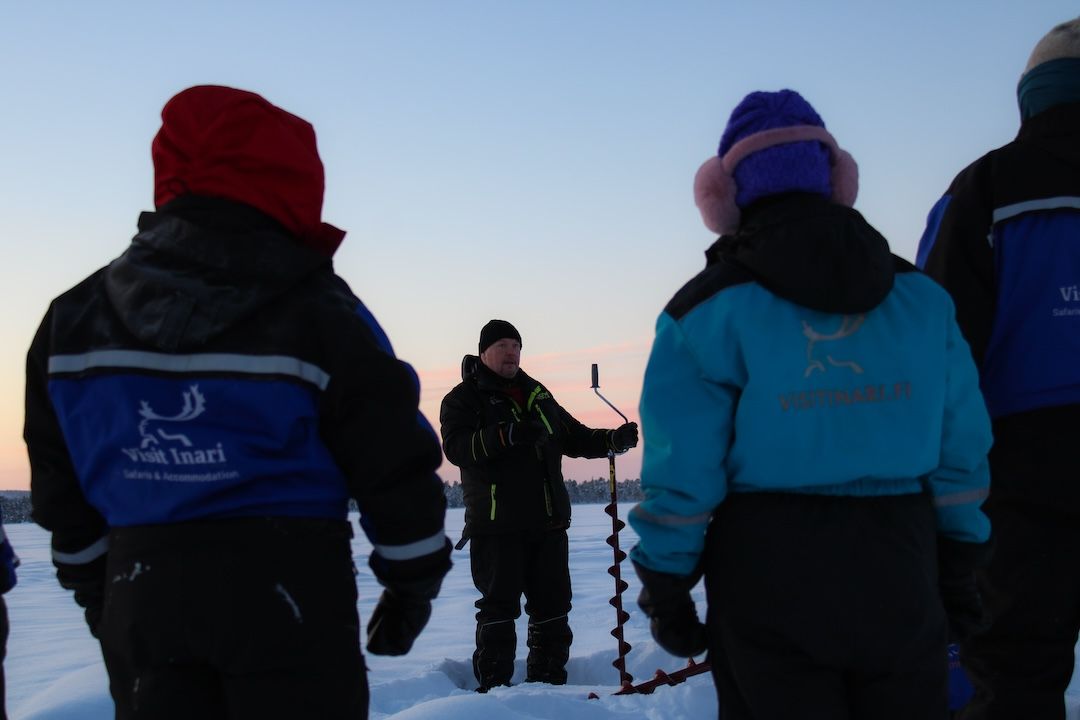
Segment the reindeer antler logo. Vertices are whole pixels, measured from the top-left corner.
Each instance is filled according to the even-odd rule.
[[[183,406],[178,414],[171,416],[160,415],[153,410],[147,401],[140,401],[139,416],[144,419],[137,425],[142,438],[141,449],[145,449],[151,444],[160,444],[154,433],[148,431],[147,428],[152,421],[175,422],[184,422],[192,420],[202,414],[205,409],[205,397],[200,393],[197,385],[191,385],[188,392],[183,392]],[[191,447],[192,443],[187,436],[181,433],[172,434],[166,433],[164,429],[158,428],[156,434],[160,438],[167,440],[179,441],[186,447]]]
[[[806,321],[802,321],[803,333],[808,340],[807,349],[807,358],[808,364],[803,377],[809,377],[814,370],[826,371],[827,369],[824,363],[814,357],[816,343],[839,340],[851,336],[859,330],[865,321],[865,313],[857,316],[845,315],[838,330],[830,334],[824,334],[817,331]],[[847,367],[857,374],[863,373],[863,369],[857,362],[850,360],[845,361],[837,360],[829,353],[825,357],[829,365],[836,367]]]

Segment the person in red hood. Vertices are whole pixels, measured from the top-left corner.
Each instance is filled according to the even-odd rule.
[[[155,204],[159,209],[178,197],[189,194],[230,199],[256,208],[277,221],[303,244],[327,256],[333,255],[346,233],[321,221],[324,187],[324,169],[317,151],[314,129],[308,122],[275,106],[255,93],[219,86],[197,86],[179,93],[167,103],[162,112],[163,125],[151,145],[155,171]]]
[[[58,579],[84,609],[90,631],[100,640],[118,718],[366,718],[368,694],[360,642],[348,501],[354,499],[372,547],[368,565],[385,589],[367,625],[367,650],[375,654],[404,655],[426,623],[449,561],[439,439],[418,411],[419,383],[413,368],[395,357],[384,331],[332,267],[331,258],[345,233],[321,221],[324,180],[314,132],[308,123],[248,91],[201,85],[181,92],[166,104],[153,146],[156,212],[141,215],[138,233],[122,255],[53,301],[30,348],[27,365],[25,438],[31,462],[32,518],[49,531]]]

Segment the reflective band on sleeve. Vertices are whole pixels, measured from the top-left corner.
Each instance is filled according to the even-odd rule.
[[[989,494],[989,488],[981,488],[972,490],[945,495],[937,496],[934,499],[934,506],[939,507],[946,507],[967,504],[981,501],[987,498]]]
[[[425,539],[403,545],[374,545],[373,550],[387,560],[398,561],[408,560],[424,556],[440,550],[445,546],[446,540],[445,534],[441,529],[439,532]]]
[[[52,553],[53,560],[59,563],[74,565],[83,565],[88,564],[107,553],[109,548],[109,539],[107,535],[102,537],[89,546],[80,551],[73,553],[68,553],[60,552],[54,549]]]
[[[537,410],[539,415],[549,434],[554,435],[554,431],[551,425],[542,410],[538,405]]]
[[[675,515],[667,515],[661,516],[655,515],[644,510],[638,505],[631,509],[630,514],[651,524],[665,526],[683,526],[699,524],[708,522],[712,515],[711,512],[689,516]]]
[[[1080,209],[1080,197],[1060,196],[1059,197],[1047,198],[1022,202],[994,209],[992,219],[995,224],[1027,212],[1063,209]]]
[[[93,368],[128,368],[180,373],[193,372],[232,372],[265,375],[281,375],[294,377],[313,384],[321,390],[325,390],[330,380],[330,375],[317,366],[290,356],[265,355],[221,354],[214,353],[179,355],[139,351],[117,350],[100,350],[77,355],[54,355],[49,358],[48,369],[49,374],[82,372]]]

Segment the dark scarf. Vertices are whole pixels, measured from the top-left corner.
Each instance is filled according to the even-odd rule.
[[[1018,85],[1017,93],[1022,120],[1026,120],[1054,106],[1067,103],[1080,102],[1080,58],[1061,58],[1041,63],[1022,76]]]

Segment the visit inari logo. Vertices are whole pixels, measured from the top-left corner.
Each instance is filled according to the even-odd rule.
[[[122,452],[133,462],[160,465],[200,466],[220,464],[228,462],[221,442],[212,447],[196,448],[187,434],[182,431],[182,424],[194,420],[206,411],[206,400],[197,385],[191,385],[182,395],[182,406],[178,412],[170,415],[160,414],[145,400],[140,401],[138,431],[142,439],[138,448],[122,448]]]
[[[823,387],[793,390],[779,395],[780,408],[783,412],[794,411],[804,411],[825,408],[832,409],[867,403],[879,403],[910,399],[912,394],[911,382],[902,380],[897,382],[869,384],[844,387]],[[843,315],[840,326],[832,332],[823,332],[806,321],[802,321],[802,333],[806,340],[806,366],[803,377],[808,379],[817,372],[825,374],[832,368],[840,368],[848,371],[837,376],[842,379],[848,373],[857,376],[866,374],[863,366],[837,347],[837,343],[856,334],[864,325],[867,317],[863,314],[853,316]]]
[[[1058,288],[1060,294],[1063,302],[1073,304],[1070,306],[1053,308],[1052,313],[1053,317],[1072,316],[1080,316],[1080,307],[1076,307],[1080,302],[1080,288],[1075,284],[1070,286],[1063,286]]]
[[[849,337],[857,332],[862,326],[865,321],[865,315],[861,314],[853,317],[845,315],[840,326],[834,333],[823,333],[818,331],[806,321],[802,321],[803,334],[807,339],[807,366],[803,376],[809,378],[814,371],[826,372],[826,366],[816,354],[818,344],[832,342]],[[857,374],[863,374],[863,368],[856,362],[852,360],[837,360],[826,348],[825,352],[825,359],[832,367],[845,367]]]
[[[158,421],[173,423],[190,421],[201,415],[205,410],[205,398],[199,391],[197,385],[192,385],[189,392],[183,392],[183,407],[178,414],[170,416],[160,415],[154,411],[147,401],[140,401],[140,409],[138,414],[143,418],[138,427],[142,440],[140,447],[144,450],[152,444],[156,445],[160,444],[158,439],[153,432],[149,432],[148,428],[155,427]],[[156,433],[161,439],[180,442],[186,447],[192,447],[190,440],[182,433],[170,434],[160,427],[156,427]]]

